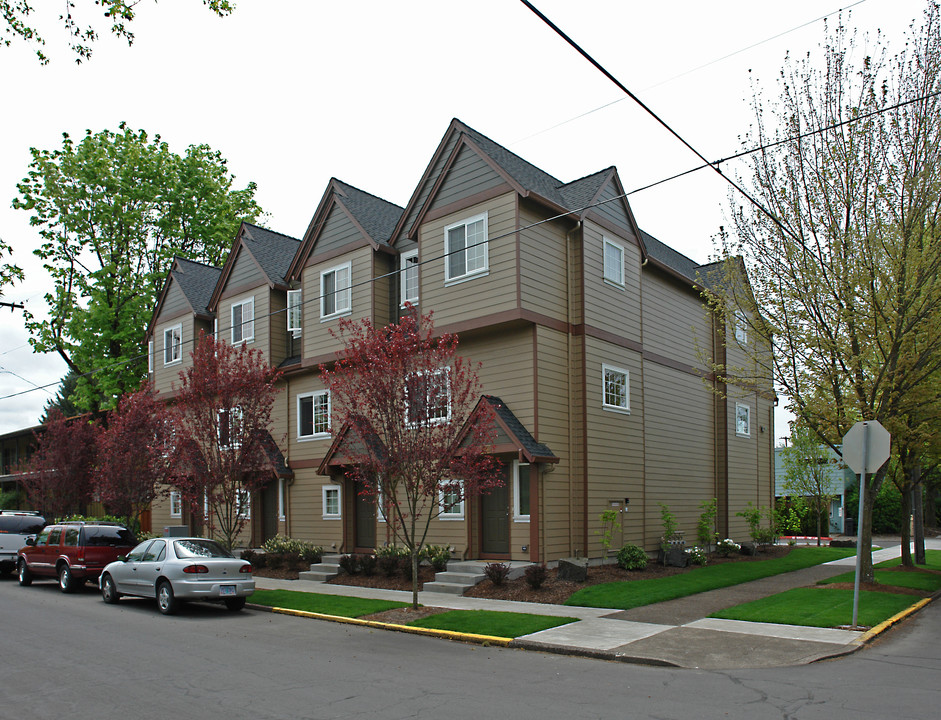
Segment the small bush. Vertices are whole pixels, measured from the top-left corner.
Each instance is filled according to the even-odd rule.
[[[717,542],[717,552],[722,557],[728,557],[733,554],[738,552],[741,548],[739,544],[728,538]]]
[[[378,570],[386,577],[392,577],[397,571],[399,563],[399,559],[397,556],[383,555],[377,555],[376,557]]]
[[[253,550],[247,549],[240,552],[240,559],[246,560],[254,566],[258,567],[257,566],[256,558],[260,555]]]
[[[524,573],[524,578],[526,582],[532,589],[537,590],[542,586],[548,577],[548,569],[546,563],[535,565],[531,565],[527,567]]]
[[[341,556],[338,562],[341,569],[349,575],[355,575],[359,567],[358,556],[346,554]]]
[[[270,552],[266,553],[267,567],[273,569],[279,569],[284,566],[285,554],[278,552]]]
[[[689,560],[691,564],[702,566],[707,565],[707,554],[703,548],[696,546],[686,551],[689,556]]]
[[[626,544],[617,552],[617,564],[621,569],[634,571],[647,569],[648,561],[648,557],[642,548],[634,544]]]
[[[377,567],[377,558],[373,555],[364,554],[358,556],[359,568],[363,575],[367,576],[371,576],[375,575]]]
[[[493,562],[495,563],[489,563],[485,566],[484,571],[485,575],[495,586],[502,586],[506,581],[509,575],[510,570],[510,566],[505,563]]]
[[[435,572],[444,572],[447,568],[447,564],[451,557],[450,548],[444,545],[425,545],[422,551],[422,558],[428,561],[433,568]]]
[[[307,545],[301,549],[300,556],[303,561],[308,564],[316,564],[322,562],[323,550],[322,546]]]

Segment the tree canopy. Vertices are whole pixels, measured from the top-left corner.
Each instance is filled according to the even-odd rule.
[[[134,35],[128,27],[136,18],[136,7],[140,0],[94,0],[94,9],[90,0],[67,0],[63,3],[65,11],[58,15],[58,19],[70,40],[70,48],[75,55],[75,60],[78,64],[92,56],[92,45],[99,39],[97,26],[104,23],[113,35],[126,40],[129,46],[133,44]],[[9,46],[16,40],[34,44],[39,62],[46,65],[50,60],[44,52],[46,31],[37,28],[35,9],[27,0],[0,0],[0,20],[3,26],[2,45]],[[234,3],[229,0],[202,0],[203,4],[220,17],[230,14],[234,9]],[[104,20],[91,21],[90,17],[100,12]]]
[[[26,324],[35,352],[57,352],[78,377],[74,404],[82,410],[112,409],[122,393],[137,389],[147,369],[143,336],[173,256],[220,265],[242,220],[254,221],[262,211],[254,200],[255,183],[237,190],[224,158],[205,144],[189,146],[183,155],[175,154],[161,138],[121,124],[119,131],[87,132],[78,143],[64,133],[62,148],[50,150],[31,149],[32,159],[28,175],[18,184],[14,207],[31,212],[30,222],[43,241],[36,253],[51,276],[53,289],[45,295],[48,318],[27,313]]]

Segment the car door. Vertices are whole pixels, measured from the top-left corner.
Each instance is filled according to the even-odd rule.
[[[159,577],[167,555],[167,544],[165,540],[157,539],[147,548],[137,566],[137,587],[140,594],[146,596],[155,596],[155,587],[157,578]]]
[[[154,541],[150,540],[145,540],[132,549],[128,554],[123,562],[119,562],[109,568],[109,572],[114,580],[116,589],[119,593],[136,595],[140,594],[139,565],[147,549]]]
[[[63,530],[61,526],[54,526],[50,530],[45,543],[41,544],[37,543],[35,556],[35,560],[31,558],[31,569],[34,574],[47,576],[51,575],[55,575],[55,563],[58,557],[60,541]]]

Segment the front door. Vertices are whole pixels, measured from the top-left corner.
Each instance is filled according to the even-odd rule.
[[[487,555],[502,555],[509,554],[509,490],[506,483],[501,487],[493,488],[489,493],[481,496],[481,553]]]
[[[259,545],[274,537],[278,534],[279,511],[279,487],[282,482],[281,478],[275,478],[264,488],[261,494],[262,529],[261,533],[262,535]]]
[[[370,496],[365,496],[360,493],[362,486],[357,482],[354,486],[355,534],[355,547],[359,549],[371,549],[376,547],[376,508],[374,498]]]

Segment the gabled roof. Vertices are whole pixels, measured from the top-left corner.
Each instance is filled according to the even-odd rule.
[[[508,436],[522,454],[529,462],[558,463],[560,459],[555,455],[547,445],[537,442],[515,415],[500,398],[489,395],[482,395],[477,407],[485,403],[493,411],[498,425]]]
[[[649,257],[657,262],[678,273],[692,282],[697,283],[697,273],[702,266],[686,256],[661,242],[646,232],[641,231],[646,249]]]
[[[340,208],[350,219],[363,235],[366,241],[376,249],[392,252],[390,243],[393,232],[404,210],[399,206],[339,180],[331,177],[301,242],[301,247],[288,271],[289,277],[298,278],[312,253],[331,209],[335,206]]]
[[[174,258],[155,306],[147,329],[146,336],[150,336],[170,287],[171,282],[175,282],[179,287],[191,310],[195,316],[207,319],[213,317],[209,306],[215,287],[222,272],[219,268],[176,256]]]

